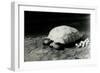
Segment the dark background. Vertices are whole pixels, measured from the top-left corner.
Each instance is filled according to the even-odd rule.
[[[50,30],[54,27],[62,25],[66,25],[71,26],[76,28],[80,31],[86,31],[86,32],[90,30],[90,14],[82,14],[76,13],[78,14],[74,13],[65,13],[51,12],[43,12],[29,11],[24,11],[24,17],[25,15],[24,20],[25,25],[24,30],[25,36],[30,35],[41,35],[48,34]]]

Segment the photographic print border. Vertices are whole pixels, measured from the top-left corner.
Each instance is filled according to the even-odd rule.
[[[11,5],[11,32],[11,41],[12,39],[11,44],[12,44],[11,47],[11,69],[15,71],[24,70],[40,69],[53,68],[66,67],[66,68],[70,66],[73,67],[78,66],[82,66],[87,65],[85,66],[91,65],[95,65],[96,63],[96,58],[97,60],[96,54],[97,50],[96,50],[97,48],[95,46],[95,40],[96,24],[95,26],[96,22],[96,8],[92,7],[81,6],[79,7],[72,5],[64,7],[54,6],[46,6],[38,5],[34,5],[31,3],[27,3],[13,2]],[[87,13],[91,14],[90,22],[91,30],[92,33],[90,33],[91,35],[91,57],[90,59],[72,60],[68,60],[52,61],[44,61],[38,62],[40,61],[30,62],[24,62],[24,10],[33,11],[39,11],[54,12],[62,12],[67,13],[65,12],[76,13]]]

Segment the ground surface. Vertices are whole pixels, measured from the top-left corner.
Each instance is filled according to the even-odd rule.
[[[25,62],[34,61],[43,61],[52,60],[56,60],[71,59],[86,59],[90,57],[90,52],[89,54],[90,50],[90,46],[89,46],[82,48],[66,48],[63,50],[59,50],[51,49],[50,47],[44,46],[42,45],[43,41],[43,38],[46,36],[41,36],[35,37],[37,36],[32,36],[30,37],[25,37],[24,42],[24,60]]]

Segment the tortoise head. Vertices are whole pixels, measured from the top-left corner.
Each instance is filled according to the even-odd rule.
[[[54,42],[48,38],[44,38],[43,41],[43,45],[48,45],[49,47],[50,43]]]
[[[54,49],[61,50],[63,50],[64,46],[65,45],[58,42],[52,42],[52,44],[51,42],[49,46]]]
[[[48,46],[51,48],[56,49],[57,49],[61,48],[62,44],[54,42],[54,41],[48,38],[44,38],[43,41],[43,45]]]

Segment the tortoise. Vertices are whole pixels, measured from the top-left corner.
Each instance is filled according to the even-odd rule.
[[[88,36],[84,36],[84,34],[80,32],[78,32],[80,31],[75,28],[70,26],[65,25],[61,25],[61,26],[54,27],[53,30],[52,28],[48,35],[47,38],[46,36],[43,42],[43,45],[47,45],[51,47],[52,48],[57,49],[61,49],[66,47],[69,48],[77,46],[79,47],[82,45],[79,46],[78,43],[80,43],[80,42],[85,40],[87,37]]]

